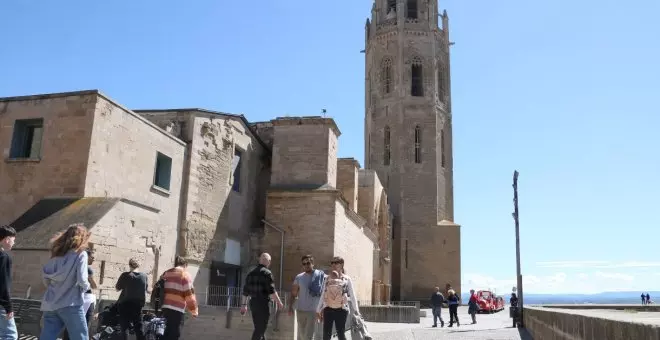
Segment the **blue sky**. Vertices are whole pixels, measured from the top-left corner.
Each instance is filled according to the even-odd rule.
[[[454,119],[456,222],[462,225],[463,287],[510,289],[515,272],[511,177],[514,169],[520,171],[520,207],[523,266],[528,292],[592,292],[606,290],[659,290],[658,214],[652,212],[658,203],[660,163],[656,149],[660,141],[656,133],[660,124],[657,99],[660,92],[659,2],[651,0],[624,1],[582,0],[529,1],[525,0],[481,1],[440,0],[440,7],[449,10],[452,41],[452,84]],[[0,3],[0,97],[97,88],[129,108],[199,107],[243,114],[254,121],[286,115],[318,115],[323,107],[341,126],[340,156],[363,159],[364,73],[364,21],[370,13],[371,0],[345,0],[334,2],[291,0],[267,1],[63,1],[7,0]]]

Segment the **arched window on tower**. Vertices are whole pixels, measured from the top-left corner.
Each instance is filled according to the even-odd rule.
[[[381,62],[381,83],[383,94],[387,94],[391,93],[392,89],[392,60],[387,57]]]
[[[418,57],[414,57],[411,62],[411,95],[414,96],[420,97],[424,96],[423,85],[423,71],[422,60]]]
[[[444,129],[441,129],[440,133],[440,137],[441,159],[441,167],[444,168],[445,168],[446,163],[445,150],[445,138]]]
[[[384,129],[384,153],[383,164],[385,165],[389,165],[390,163],[390,154],[391,150],[390,135],[390,129],[387,125]]]
[[[414,132],[414,157],[415,163],[420,163],[422,162],[421,155],[421,128],[419,125],[415,127]]]
[[[438,97],[440,101],[444,103],[446,100],[446,96],[447,94],[446,89],[446,85],[445,70],[442,66],[438,68],[437,83],[438,81],[437,87],[438,85]]]
[[[409,19],[418,19],[418,11],[417,0],[407,0],[407,8],[406,17]]]
[[[397,0],[387,0],[387,14],[391,13],[389,12],[396,13],[396,4]]]

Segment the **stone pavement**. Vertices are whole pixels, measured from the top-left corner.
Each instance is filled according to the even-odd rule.
[[[456,327],[448,328],[448,309],[443,309],[442,316],[445,321],[445,328],[432,328],[433,321],[430,310],[427,310],[427,317],[420,320],[420,324],[400,324],[368,323],[369,329],[373,336],[373,340],[433,340],[437,339],[458,340],[470,340],[474,339],[493,340],[531,340],[532,338],[522,331],[522,335],[517,329],[512,328],[512,321],[509,317],[508,308],[494,314],[477,314],[477,324],[471,325],[470,317],[467,313],[467,307],[460,307],[458,314],[462,326]]]

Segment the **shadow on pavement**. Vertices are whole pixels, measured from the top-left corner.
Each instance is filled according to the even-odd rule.
[[[519,333],[520,335],[520,339],[523,340],[534,340],[533,338],[526,329],[522,328],[518,328]]]

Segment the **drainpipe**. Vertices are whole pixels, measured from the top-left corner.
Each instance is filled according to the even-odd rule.
[[[279,232],[281,236],[280,255],[279,281],[279,292],[281,295],[282,289],[283,267],[283,260],[284,240],[284,236],[285,232],[281,229],[262,218],[262,222],[266,225],[274,229]]]

